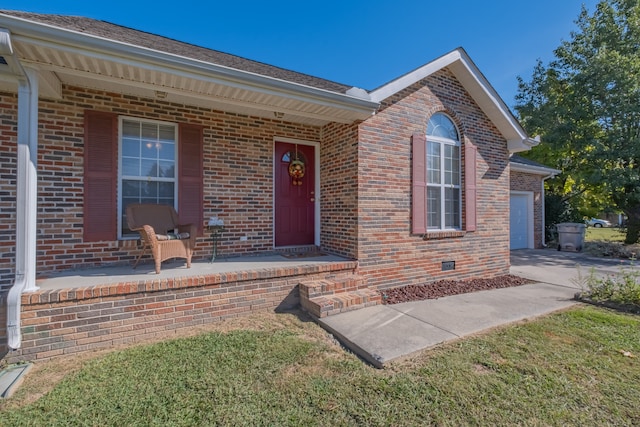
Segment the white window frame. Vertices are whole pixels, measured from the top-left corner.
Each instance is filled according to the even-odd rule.
[[[429,216],[427,211],[427,232],[454,231],[462,230],[462,169],[462,144],[460,140],[460,133],[454,121],[447,115],[443,113],[434,113],[444,116],[451,122],[455,129],[458,136],[458,140],[426,134],[427,144],[425,154],[425,164],[428,165],[429,149],[429,144],[434,143],[440,145],[440,183],[433,183],[429,182],[429,169],[427,166],[427,183],[426,188],[427,194],[426,196],[428,200],[428,192],[429,188],[440,188],[440,205],[439,209],[440,215],[440,224],[436,226],[429,222]],[[445,184],[445,153],[444,146],[446,145],[458,147],[458,184]],[[445,190],[451,188],[458,190],[458,224],[454,227],[446,227],[446,209]]]
[[[178,154],[179,152],[178,147],[179,141],[178,139],[179,131],[177,123],[155,120],[129,116],[118,116],[118,169],[117,174],[118,178],[117,185],[117,227],[119,240],[129,240],[138,239],[139,235],[123,235],[123,192],[122,184],[124,179],[137,179],[140,177],[128,177],[123,175],[123,167],[122,163],[123,157],[123,122],[126,120],[142,123],[148,123],[157,125],[170,126],[174,128],[175,170],[173,179],[167,178],[157,178],[153,181],[164,182],[174,182],[174,207],[176,210],[178,206],[179,162]]]

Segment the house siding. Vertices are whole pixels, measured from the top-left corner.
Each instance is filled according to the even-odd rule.
[[[533,193],[533,210],[534,232],[534,248],[542,248],[543,230],[543,214],[544,216],[543,196],[541,191],[542,187],[542,177],[544,176],[517,171],[511,171],[510,176],[510,191],[524,191]]]
[[[490,277],[507,274],[509,270],[508,232],[509,214],[509,183],[507,142],[451,73],[444,69],[409,87],[383,102],[380,112],[359,125],[358,216],[360,220],[358,239],[358,257],[361,273],[368,277],[370,285],[381,289],[394,286],[427,283],[443,279],[462,279],[474,277]],[[411,135],[415,132],[425,133],[429,115],[439,111],[445,111],[458,126],[464,144],[472,144],[477,147],[476,177],[477,181],[477,231],[458,233],[462,237],[446,237],[442,233],[439,239],[423,239],[423,235],[411,233]],[[443,261],[455,261],[455,270],[442,272]],[[465,224],[464,205],[462,223]]]
[[[168,102],[76,87],[64,86],[61,101],[40,100],[39,111],[37,271],[40,275],[59,270],[130,262],[139,251],[137,240],[83,242],[84,164],[84,110],[90,109],[139,118],[200,125],[204,133],[204,220],[214,215],[224,219],[226,231],[220,236],[219,251],[228,255],[239,255],[273,250],[273,145],[275,136],[310,141],[320,141],[322,128],[261,118],[257,118]],[[0,223],[0,290],[9,288],[15,275],[15,239],[17,95],[9,93],[0,93],[0,142],[2,177],[0,181],[0,215],[4,219]],[[211,241],[206,232],[198,240],[194,259],[210,257]],[[354,253],[352,249],[342,248],[341,253]]]

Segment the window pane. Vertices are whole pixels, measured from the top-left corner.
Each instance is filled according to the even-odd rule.
[[[141,172],[140,176],[151,177],[158,177],[158,162],[154,160],[150,160],[144,159],[141,162]]]
[[[441,113],[435,113],[430,119],[428,123],[427,130],[427,135],[432,136],[436,136],[440,137],[454,140],[458,141],[459,140],[456,128],[452,121],[445,115]]]
[[[427,221],[428,229],[441,229],[441,217],[440,213],[441,209],[441,191],[439,187],[427,187]]]
[[[445,188],[445,228],[460,228],[460,189],[456,188]]]
[[[138,200],[140,195],[140,181],[127,180],[123,180],[122,185],[122,191],[123,199],[133,199]]]
[[[167,178],[173,178],[175,175],[175,170],[174,172],[175,167],[174,162],[170,161],[160,161],[159,164],[160,169],[159,174],[159,176]]]
[[[454,185],[459,185],[460,181],[459,164],[459,147],[450,145],[444,145],[445,163],[445,184]]]
[[[437,184],[441,183],[441,178],[440,151],[441,147],[439,143],[428,142],[427,151],[427,159],[428,183]]]
[[[460,185],[461,176],[460,165],[460,146],[454,146],[452,156],[452,185]]]
[[[170,160],[174,161],[175,159],[175,144],[172,142],[164,142],[159,144],[158,149],[158,157],[161,159],[166,160]]]
[[[132,139],[126,138],[128,139],[123,139],[122,150],[122,155],[128,157],[140,157],[140,141],[136,139]]]
[[[122,176],[140,176],[140,161],[136,158],[122,158]]]
[[[141,156],[144,158],[152,159],[156,159],[158,157],[156,143],[155,141],[144,140],[143,142]]]
[[[166,198],[173,198],[174,196],[174,183],[170,182],[159,182],[158,185],[158,193],[159,197]]]
[[[159,136],[158,131],[158,125],[153,123],[142,123],[142,138],[152,140],[152,141],[156,141],[157,140]]]
[[[123,127],[122,134],[123,132],[123,137],[131,137],[137,139],[139,139],[140,135],[140,126],[138,122],[136,122],[128,120],[123,120]]]
[[[173,126],[160,125],[159,128],[159,139],[163,142],[173,142],[175,139],[175,131]]]
[[[158,195],[158,184],[159,183],[151,181],[153,182],[141,182],[141,191],[142,197],[147,198],[152,198],[157,199]]]

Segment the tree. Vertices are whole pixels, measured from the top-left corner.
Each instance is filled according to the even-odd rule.
[[[626,243],[636,243],[640,235],[640,3],[636,0],[601,0],[592,16],[583,8],[576,22],[578,29],[554,51],[555,59],[546,66],[539,61],[534,70],[531,80],[527,82],[519,78],[519,90],[516,100],[516,109],[526,130],[531,134],[540,135],[544,143],[534,149],[532,156],[542,162],[564,171],[561,179],[553,182],[551,192],[570,198],[579,195],[580,200],[601,207],[611,204],[623,211],[628,216]]]

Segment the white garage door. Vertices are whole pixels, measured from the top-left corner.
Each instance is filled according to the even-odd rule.
[[[515,249],[530,248],[529,239],[530,217],[531,214],[529,204],[529,196],[526,194],[516,194],[512,193],[510,199],[510,248]]]

